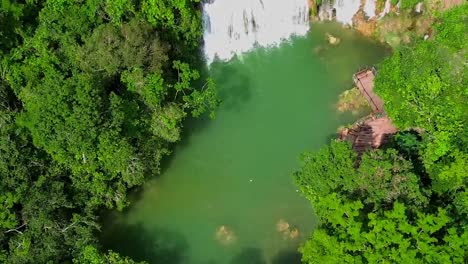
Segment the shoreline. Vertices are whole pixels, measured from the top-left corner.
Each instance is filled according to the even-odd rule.
[[[460,0],[444,0],[439,2],[430,0],[422,1],[413,7],[404,9],[398,4],[394,5],[388,0],[384,2],[360,0],[360,5],[356,12],[352,15],[352,19],[346,23],[342,21],[337,21],[337,12],[346,12],[349,10],[337,10],[333,5],[333,0],[329,1],[325,0],[309,0],[310,14],[310,22],[317,23],[331,21],[336,21],[340,23],[345,27],[354,29],[364,36],[368,37],[388,45],[393,49],[397,48],[402,45],[406,45],[419,40],[426,40],[432,38],[433,31],[432,28],[436,21],[438,13],[448,10],[464,3]],[[365,8],[367,3],[374,3],[373,17],[368,17],[369,8]]]

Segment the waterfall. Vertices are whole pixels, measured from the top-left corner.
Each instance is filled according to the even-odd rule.
[[[376,16],[376,0],[366,0],[364,7],[364,12],[368,19],[372,18]]]
[[[328,20],[332,20],[334,19],[340,23],[348,25],[352,25],[352,19],[359,10],[361,2],[360,0],[322,0],[322,4],[319,8],[319,17],[321,21]]]
[[[380,13],[379,18],[383,18],[384,16],[390,12],[391,8],[391,2],[390,0],[386,0],[385,4],[384,5],[384,10]]]
[[[319,6],[318,15],[321,21],[332,20],[334,15],[334,9],[333,4],[334,6],[334,1],[332,0],[322,0],[322,4]]]
[[[223,60],[227,60],[238,54],[248,51],[257,46],[269,46],[277,44],[293,35],[303,35],[309,30],[309,9],[308,0],[211,0],[203,3],[203,17],[205,26],[204,33],[204,50],[207,61],[210,63],[216,58]]]
[[[336,0],[334,6],[334,7],[336,14],[336,20],[344,24],[352,25],[352,19],[354,16],[358,11],[360,7],[360,0]]]

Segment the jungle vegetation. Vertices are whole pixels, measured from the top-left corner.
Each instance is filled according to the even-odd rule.
[[[369,150],[359,158],[347,142],[334,141],[315,153],[304,153],[301,157],[301,167],[293,176],[303,195],[310,200],[320,221],[310,238],[300,249],[304,263],[466,263],[468,258],[468,134],[465,127],[468,120],[467,54],[468,50],[468,5],[465,4],[439,15],[438,22],[434,27],[433,38],[427,41],[422,40],[409,47],[403,47],[396,51],[380,65],[375,82],[375,88],[384,101],[387,114],[401,131],[393,139],[391,143],[378,150]]]
[[[115,252],[101,250],[97,237],[100,227],[98,213],[103,208],[120,210],[128,205],[127,192],[159,172],[161,159],[170,153],[171,145],[180,140],[183,120],[188,116],[213,115],[218,102],[214,82],[195,69],[199,62],[198,47],[202,34],[200,0],[3,0],[0,7],[0,263],[136,263],[130,259]],[[359,158],[345,142],[333,142],[316,153],[302,154],[302,168],[293,175],[302,192],[311,202],[321,223],[301,250],[305,263],[380,262],[409,263],[462,263],[468,261],[468,173],[468,138],[464,127],[467,121],[467,4],[442,14],[433,32],[435,38],[398,50],[379,67],[375,87],[386,103],[387,113],[401,130],[391,144],[380,150],[370,151]]]
[[[171,145],[180,139],[182,122],[188,116],[199,116],[204,113],[212,115],[218,101],[213,81],[194,69],[199,62],[198,47],[202,33],[200,4],[198,0],[73,0],[29,0],[23,1],[5,0],[0,3],[0,227],[0,263],[134,263],[129,259],[112,252],[101,252],[96,235],[99,230],[98,211],[104,208],[120,210],[128,204],[126,195],[129,189],[141,185],[147,177],[158,174],[161,158],[169,153]]]

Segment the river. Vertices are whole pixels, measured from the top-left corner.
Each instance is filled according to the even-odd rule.
[[[145,260],[150,263],[177,264],[223,264],[260,263],[289,264],[300,263],[300,256],[297,252],[298,245],[309,236],[316,222],[311,205],[298,194],[292,181],[291,174],[298,165],[298,155],[305,150],[316,150],[333,138],[338,126],[351,122],[358,117],[337,113],[335,104],[341,92],[352,87],[352,74],[362,66],[379,63],[387,52],[382,46],[336,24],[312,24],[310,31],[305,37],[295,37],[275,48],[259,48],[226,62],[214,62],[209,69],[218,86],[222,103],[214,120],[196,119],[185,126],[183,138],[167,161],[162,174],[152,179],[133,197],[131,206],[123,213],[110,213],[103,224],[102,242],[108,248],[138,260]],[[326,32],[338,37],[342,40],[336,47],[327,43]]]

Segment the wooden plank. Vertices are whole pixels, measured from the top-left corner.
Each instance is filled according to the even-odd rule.
[[[363,96],[366,98],[373,111],[377,113],[380,113],[384,111],[383,106],[383,101],[375,94],[373,90],[374,86],[374,71],[370,69],[365,69],[353,75],[353,80]]]

